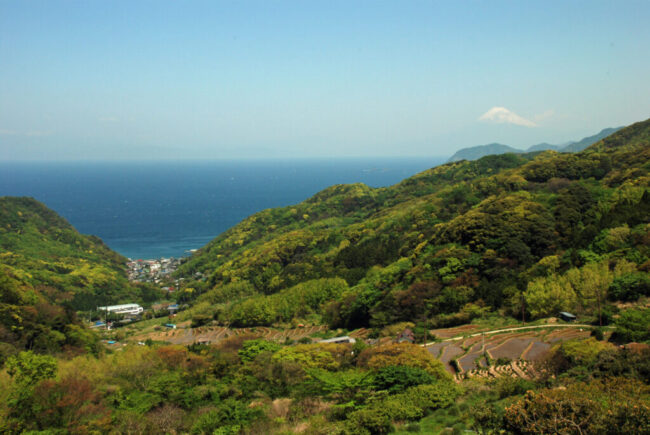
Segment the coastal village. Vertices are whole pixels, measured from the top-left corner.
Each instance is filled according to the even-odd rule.
[[[186,258],[171,258],[150,259],[146,260],[140,259],[135,260],[131,259],[126,263],[128,280],[135,282],[150,283],[158,286],[170,295],[177,291],[182,284],[184,278],[173,279],[171,276]],[[120,315],[119,323],[124,324],[139,320],[147,316],[147,311],[149,316],[159,317],[168,315],[171,319],[180,308],[177,303],[160,301],[145,309],[138,304],[130,303],[117,305],[98,307],[98,311],[104,312],[108,315]],[[100,320],[92,322],[91,328],[102,328],[111,329],[113,322]],[[204,276],[199,273],[195,276],[201,280]],[[176,327],[170,323],[168,327]]]
[[[127,263],[128,275],[128,279],[131,281],[144,282],[159,284],[173,273],[183,261],[185,259],[172,257],[170,258],[164,258],[148,260],[139,259],[135,260],[130,259]],[[167,290],[173,291],[173,287],[169,287]],[[175,280],[177,286],[179,280]]]
[[[151,283],[161,285],[163,290],[171,293],[178,289],[184,278],[180,278],[171,280],[171,276],[176,270],[186,259],[186,257],[177,258],[171,257],[169,258],[163,258],[146,260],[140,259],[134,260],[130,259],[127,263],[127,273],[129,281],[138,282]],[[199,272],[194,273],[194,279],[201,280],[205,279],[204,273]]]

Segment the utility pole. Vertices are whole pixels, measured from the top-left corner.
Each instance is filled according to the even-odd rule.
[[[427,338],[427,328],[426,317],[426,313],[424,313],[423,316],[424,335],[424,342],[426,348]]]
[[[426,320],[425,318],[424,329],[424,343],[426,347],[427,339],[427,327]]]
[[[601,294],[599,289],[597,293],[598,294],[598,298],[597,299],[598,303],[599,319],[599,326],[601,327],[603,326],[602,317],[601,298]]]

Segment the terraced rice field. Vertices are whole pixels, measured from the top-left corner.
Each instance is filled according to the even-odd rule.
[[[453,339],[459,335],[476,333],[476,329],[465,326],[457,328],[451,328],[444,330],[443,334],[450,337],[445,341],[434,343],[426,347],[428,351],[442,362],[450,373],[460,375],[497,376],[503,375],[528,377],[533,369],[531,362],[539,361],[549,350],[554,343],[575,338],[584,338],[589,336],[590,330],[577,328],[535,329],[498,333],[490,335]],[[492,360],[503,358],[510,360],[512,364],[493,367],[489,367],[485,354]],[[457,371],[450,362],[456,359]],[[442,337],[438,330],[435,336]]]
[[[533,343],[534,339],[533,337],[526,337],[524,338],[511,338],[504,341],[500,344],[490,349],[486,349],[487,354],[493,359],[506,358],[511,360],[520,358],[528,348]]]
[[[461,347],[453,345],[448,345],[450,346],[442,347],[439,359],[444,363],[447,370],[453,373],[455,371],[451,365],[451,361],[464,353],[464,351]]]
[[[543,358],[546,353],[550,350],[551,344],[544,342],[538,341],[534,341],[524,353],[522,354],[522,358],[529,361],[537,361]]]
[[[542,359],[555,343],[576,338],[587,338],[590,334],[589,328],[571,327],[555,327],[551,325],[533,329],[506,331],[486,331],[475,325],[463,325],[463,326],[432,331],[439,338],[447,337],[440,342],[429,344],[426,349],[444,364],[447,370],[459,380],[467,376],[516,376],[527,378],[534,373],[534,363]],[[265,327],[247,328],[232,328],[213,326],[208,326],[191,329],[188,324],[178,329],[141,333],[130,338],[134,341],[142,341],[149,339],[182,345],[186,345],[202,341],[207,341],[213,344],[232,336],[249,335],[281,342],[287,339],[297,340],[321,332],[328,331],[325,325],[288,329],[278,329]],[[366,338],[371,331],[362,328],[349,333],[351,337],[358,339]],[[509,360],[510,364],[490,366],[488,360],[495,361],[501,358]]]
[[[253,335],[270,340],[279,341],[284,341],[288,338],[294,340],[298,340],[318,332],[323,332],[327,330],[327,326],[321,325],[283,330],[263,327],[249,328],[237,328],[217,327],[211,326],[195,328],[177,329],[162,331],[158,331],[141,334],[134,336],[130,339],[137,341],[144,341],[148,339],[166,342],[173,344],[186,345],[205,340],[211,343],[216,343],[229,337],[243,335]]]

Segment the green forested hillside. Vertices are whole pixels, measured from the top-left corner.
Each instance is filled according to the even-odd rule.
[[[534,155],[501,155],[450,163],[423,172],[389,188],[373,189],[361,184],[333,186],[297,205],[257,213],[213,240],[181,267],[178,274],[189,278],[198,270],[209,277],[207,281],[190,283],[180,298],[197,301],[197,311],[213,315],[219,320],[249,326],[286,322],[298,317],[319,316],[333,327],[377,327],[403,320],[426,318],[432,327],[464,322],[480,311],[501,309],[520,314],[523,301],[527,317],[546,316],[562,309],[590,315],[602,314],[603,302],[613,281],[648,272],[650,253],[649,223],[650,211],[650,119],[621,130],[576,155],[549,151]],[[300,298],[271,297],[274,293],[317,294],[325,288],[329,289],[316,308],[300,303]],[[576,277],[600,283],[585,288]],[[325,285],[320,280],[340,278]],[[338,283],[338,289],[330,289],[332,282]]]
[[[65,220],[39,202],[31,198],[1,197],[0,202],[0,340],[3,346],[24,347],[43,351],[60,349],[64,345],[83,345],[86,333],[78,325],[74,311],[93,309],[100,305],[128,300],[141,300],[148,292],[142,287],[135,287],[128,282],[124,268],[125,258],[112,251],[97,237],[81,235]]]

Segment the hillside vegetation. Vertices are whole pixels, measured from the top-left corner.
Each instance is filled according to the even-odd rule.
[[[375,189],[361,184],[332,186],[298,205],[258,212],[210,242],[179,269],[178,274],[189,279],[198,271],[210,278],[188,284],[179,299],[195,303],[195,312],[211,315],[220,322],[249,327],[301,321],[306,318],[327,322],[331,327],[380,327],[402,321],[425,320],[431,328],[463,323],[485,311],[498,310],[521,317],[532,318],[554,315],[560,310],[595,316],[606,322],[614,306],[605,304],[608,298],[621,300],[648,295],[645,283],[617,294],[611,286],[644,278],[650,268],[650,186],[650,120],[631,125],[576,154],[547,151],[535,156],[507,154],[445,164],[413,176],[392,187]],[[305,298],[319,303],[304,303]]]
[[[0,354],[0,359],[15,348],[26,348],[42,351],[55,351],[64,346],[85,346],[96,339],[80,326],[75,314],[76,310],[90,310],[102,305],[130,300],[137,301],[158,296],[151,288],[133,286],[128,282],[124,268],[125,258],[111,250],[98,237],[81,235],[65,220],[39,202],[31,198],[0,197],[0,339],[3,350]]]
[[[228,325],[217,343],[173,345],[158,342],[98,344],[96,335],[76,325],[72,309],[104,297],[145,296],[142,289],[130,287],[124,280],[120,258],[94,238],[79,235],[63,220],[32,199],[2,198],[1,350],[10,350],[0,369],[0,433],[60,433],[325,434],[358,435],[397,433],[542,433],[647,434],[650,420],[650,345],[639,343],[618,346],[602,338],[621,343],[650,342],[650,317],[648,308],[650,256],[649,194],[650,120],[630,126],[578,154],[503,155],[447,164],[425,171],[389,188],[373,189],[361,184],[333,186],[298,205],[259,212],[215,239],[181,267],[177,274],[186,278],[177,298],[194,305],[189,311],[198,332],[212,319]],[[296,344],[282,329],[235,327],[327,322],[332,327],[384,327],[385,335],[395,335],[407,325],[446,326],[465,323],[488,312],[530,318],[554,315],[560,310],[570,310],[595,323],[615,323],[615,330],[577,331],[573,339],[555,340],[565,332],[538,331],[549,337],[545,358],[532,364],[507,360],[517,339],[520,344],[530,333],[514,336],[467,337],[454,343],[463,357],[455,361],[462,370],[486,361],[485,376],[449,375],[450,360],[435,359],[435,347],[390,341],[342,343],[315,342],[304,333]],[[106,331],[105,338],[118,339],[124,331]],[[295,330],[323,331],[324,327],[301,327]],[[70,351],[47,349],[48,342]],[[180,326],[169,333],[189,335]],[[517,356],[533,349],[520,345]]]

